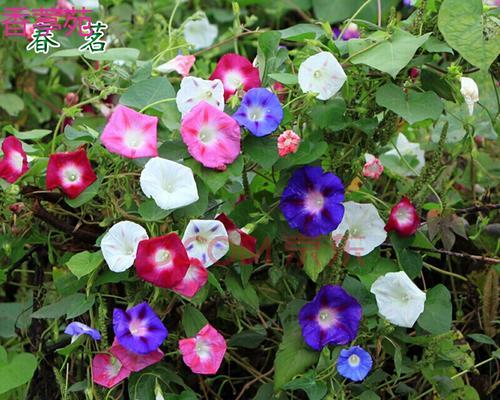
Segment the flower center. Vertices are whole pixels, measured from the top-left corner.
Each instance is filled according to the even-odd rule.
[[[306,210],[313,213],[317,213],[321,211],[323,209],[325,200],[322,194],[318,191],[312,191],[307,194],[305,198],[305,206]]]
[[[205,99],[210,99],[213,95],[211,91],[210,90],[206,90],[208,91],[205,91],[204,96]]]
[[[248,110],[247,115],[248,119],[249,119],[252,121],[260,121],[264,118],[265,114],[265,112],[263,108],[259,107],[250,107]]]
[[[205,359],[210,357],[210,346],[202,340],[198,340],[196,345],[195,350],[197,354],[201,359]]]
[[[118,359],[113,357],[112,356],[110,363],[107,367],[107,371],[108,375],[110,378],[115,378],[113,377],[117,376],[121,369],[122,365]]]
[[[357,367],[360,363],[361,360],[360,359],[358,355],[354,354],[352,354],[348,359],[349,365],[352,367]]]
[[[322,74],[322,71],[320,70],[315,70],[313,73],[313,77],[317,79],[321,78]]]
[[[226,86],[231,90],[235,90],[239,89],[242,84],[242,78],[239,72],[235,71],[230,71],[232,72],[227,73],[225,79],[225,86]]]
[[[173,193],[175,188],[173,184],[168,182],[165,182],[163,186],[164,190],[168,192],[169,193]]]
[[[321,328],[326,329],[327,329],[333,326],[336,320],[334,311],[332,309],[324,308],[319,311],[318,316],[318,321],[317,321]]]
[[[65,168],[63,172],[63,176],[67,183],[71,184],[76,183],[79,179],[80,175],[80,171],[75,167],[71,166],[66,168]]]
[[[400,224],[405,224],[411,223],[411,218],[410,211],[404,208],[399,208],[396,212],[396,218]]]
[[[143,321],[139,319],[134,319],[130,322],[129,326],[129,330],[132,335],[137,336],[145,336],[148,332],[147,326],[145,326],[144,321]]]
[[[18,152],[13,152],[11,155],[11,162],[13,166],[16,170],[20,171],[22,170],[23,162],[23,156]]]
[[[199,244],[205,244],[209,241],[208,240],[205,236],[201,235],[197,235],[196,234],[195,239]]]
[[[209,144],[211,142],[215,139],[217,135],[217,130],[212,127],[208,125],[205,125],[200,129],[199,134],[199,138],[201,142],[205,144]]]
[[[137,149],[141,147],[142,146],[144,142],[144,138],[142,133],[138,131],[134,130],[130,130],[125,132],[124,140],[126,146],[133,149]]]
[[[165,249],[161,249],[156,253],[155,258],[155,260],[157,264],[162,265],[169,263],[171,259],[171,255],[169,251]]]

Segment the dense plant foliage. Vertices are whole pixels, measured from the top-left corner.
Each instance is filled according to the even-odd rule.
[[[0,159],[0,399],[134,399],[141,400],[248,399],[494,399],[499,384],[498,311],[499,248],[498,201],[499,30],[497,2],[476,0],[286,0],[264,1],[97,0],[56,2],[60,10],[85,5],[93,9],[92,19],[108,24],[106,52],[80,52],[81,36],[54,32],[61,46],[45,54],[26,50],[33,31],[22,37],[3,37],[0,49],[0,122],[3,154]],[[55,2],[0,0],[1,7],[55,7]]]

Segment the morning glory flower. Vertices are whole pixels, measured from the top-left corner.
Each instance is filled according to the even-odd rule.
[[[190,258],[196,258],[200,260],[205,268],[210,267],[227,253],[229,249],[229,244],[228,235],[223,223],[217,220],[192,220],[188,223],[183,236],[182,241]]]
[[[250,89],[260,87],[261,83],[258,68],[254,67],[250,61],[244,57],[233,53],[223,55],[218,62],[216,67],[210,78],[211,80],[218,79],[222,81],[224,88],[224,97],[226,101],[230,97],[235,94],[238,89],[242,89],[245,91],[249,91]]]
[[[185,23],[183,32],[186,42],[192,46],[194,50],[202,49],[211,46],[216,38],[218,34],[218,30],[217,25],[211,24],[204,14],[200,19],[190,20]]]
[[[356,299],[348,294],[342,287],[334,285],[325,285],[319,291],[312,301],[304,305],[299,312],[299,321],[302,331],[302,335],[306,343],[316,351],[320,351],[328,344],[344,345],[350,342],[356,338],[359,325],[362,315],[362,308]]]
[[[86,153],[84,149],[81,148],[73,152],[55,153],[50,155],[46,175],[46,186],[48,190],[59,188],[71,199],[78,197],[81,193],[97,179]]]
[[[179,349],[183,357],[184,363],[191,369],[193,373],[202,374],[215,374],[218,370],[224,358],[227,346],[223,336],[213,327],[208,323],[197,333],[195,337],[179,340]]]
[[[115,338],[113,343],[109,350],[109,354],[110,353],[120,361],[123,366],[134,372],[142,371],[141,370],[162,360],[164,354],[159,348],[149,353],[143,354],[137,354],[133,352],[128,350],[120,344]]]
[[[322,167],[310,166],[305,166],[298,169],[294,172],[281,196],[280,207],[284,216],[292,229],[297,229],[303,234],[311,237],[328,234],[337,228],[343,218],[344,210],[342,203],[344,199],[344,187],[340,179],[332,173],[323,171]]]
[[[327,100],[335,95],[341,89],[347,78],[342,67],[335,57],[329,52],[321,52],[308,58],[300,65],[298,75],[298,82],[303,92],[308,93],[317,93],[316,98],[320,100]]]
[[[471,78],[465,77],[460,78],[461,83],[461,87],[460,91],[463,97],[468,108],[469,114],[473,116],[474,104],[479,101],[479,89],[475,81]]]
[[[356,381],[362,381],[368,374],[372,367],[373,362],[370,354],[365,350],[359,346],[354,346],[348,349],[342,349],[338,358],[336,366],[338,373],[344,377]]]
[[[395,147],[399,150],[399,154],[396,148],[388,151],[383,155],[390,156],[394,156],[400,159],[401,175],[406,176],[415,176],[415,171],[418,175],[425,164],[425,152],[421,148],[419,143],[409,142],[405,135],[399,132]],[[400,155],[405,156],[411,156],[417,159],[417,164],[411,170],[401,158]]]
[[[29,167],[28,166],[27,155],[23,149],[21,141],[14,136],[9,136],[3,140],[2,145],[3,158],[0,161],[0,177],[10,183],[16,182],[20,177],[26,173]]]
[[[101,335],[99,331],[84,324],[79,322],[72,322],[65,328],[64,333],[72,336],[71,341],[72,343],[76,340],[82,335],[87,335],[91,337],[95,340],[101,340]]]
[[[196,106],[182,119],[180,131],[183,140],[193,158],[208,168],[212,168],[220,170],[225,170],[227,166],[236,160],[240,153],[240,149],[241,133],[240,128],[235,120],[222,111],[204,101],[203,101]]]
[[[101,142],[110,152],[118,154],[128,158],[156,157],[158,155],[157,146],[157,128],[158,118],[140,113],[132,109],[122,105],[118,105],[114,110],[106,125],[100,138]]]
[[[403,236],[411,236],[416,232],[420,224],[420,219],[413,205],[407,197],[403,197],[401,201],[394,206],[391,210],[389,218],[385,228],[387,232],[395,230],[394,231]]]
[[[371,154],[367,153],[365,155],[365,163],[363,167],[363,175],[371,179],[378,180],[382,174],[384,170],[384,168],[379,159]]]
[[[383,243],[387,237],[387,233],[384,228],[386,224],[380,217],[376,208],[373,204],[363,204],[349,201],[344,203],[345,212],[342,220],[339,226],[331,233],[334,240],[338,246],[346,232],[349,231],[349,235],[344,247],[344,251],[351,255],[360,256],[364,256],[368,254]]]
[[[113,327],[116,339],[121,345],[131,352],[139,354],[146,354],[157,350],[168,335],[167,329],[154,311],[150,307],[147,302],[143,302],[125,311],[117,308],[114,309],[113,316]]]
[[[301,140],[300,136],[291,130],[285,130],[278,138],[277,142],[279,157],[283,157],[291,153],[297,152]]]
[[[95,10],[99,8],[100,4],[99,5],[99,0],[71,0],[71,2],[76,9],[81,9],[83,8]]]
[[[283,118],[283,110],[277,96],[270,91],[264,88],[252,88],[245,95],[238,110],[232,116],[240,125],[245,127],[254,135],[260,137],[270,134],[277,129]]]
[[[136,257],[137,249],[139,242],[148,238],[146,230],[141,226],[136,223],[129,221],[121,221],[112,226],[104,236],[101,241],[101,250],[104,258],[111,271],[116,272],[123,272],[132,266]]]
[[[186,273],[180,282],[173,287],[172,288],[173,291],[185,297],[190,298],[194,297],[197,292],[207,283],[208,279],[208,272],[201,262],[201,261],[195,258],[190,258],[190,265]]]
[[[211,80],[206,80],[195,77],[186,77],[181,80],[180,88],[176,96],[176,102],[178,109],[181,113],[184,116],[198,104],[203,101],[215,107],[221,111],[224,111],[224,89],[222,83],[219,79]]]
[[[142,241],[138,244],[137,255],[135,265],[138,276],[156,286],[164,288],[171,288],[180,283],[188,270],[190,264],[188,256],[182,242],[177,234],[173,232],[166,235]]]
[[[413,7],[416,3],[417,0],[403,0],[403,2],[404,6],[409,7]]]
[[[124,366],[117,358],[109,354],[99,353],[94,356],[92,360],[92,378],[93,382],[107,388],[111,388],[130,376],[132,371]]]
[[[221,213],[215,219],[222,222],[227,232],[229,241],[231,245],[242,247],[249,251],[249,252],[256,255],[256,245],[257,241],[256,238],[250,235],[242,229],[241,229],[225,214]],[[253,264],[254,258],[242,259],[240,263],[247,264]]]
[[[426,294],[417,287],[403,270],[398,272],[390,272],[378,278],[372,285],[370,291],[375,295],[379,313],[392,324],[403,327],[411,328],[424,310],[424,306],[426,298]]]
[[[184,77],[188,76],[191,69],[195,62],[196,58],[194,55],[185,55],[179,54],[174,58],[165,63],[162,64],[155,68],[156,71],[162,73],[166,74],[174,71],[176,72]]]
[[[343,41],[348,41],[348,40],[360,38],[360,33],[357,24],[353,23],[350,23],[344,33],[340,39],[345,40]],[[333,30],[335,39],[339,39],[340,33],[341,35],[341,29],[338,27],[334,27]]]
[[[140,185],[143,192],[148,198],[153,198],[157,206],[165,210],[170,210],[186,206],[195,202],[199,199],[198,193],[192,170],[188,167],[172,161],[158,157],[149,160],[145,165],[140,176]]]

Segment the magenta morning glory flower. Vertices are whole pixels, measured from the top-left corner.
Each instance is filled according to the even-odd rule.
[[[306,343],[315,350],[319,351],[329,344],[345,345],[355,339],[359,326],[362,315],[362,308],[356,299],[348,294],[342,287],[334,285],[325,285],[319,291],[312,301],[304,305],[299,312],[299,322],[302,329],[302,335]]]
[[[138,354],[146,354],[158,349],[167,336],[168,332],[165,326],[157,315],[145,301],[125,311],[116,308],[113,313],[113,328],[117,340],[122,346],[131,351]]]
[[[72,336],[72,343],[82,335],[87,335],[91,337],[95,340],[101,340],[101,335],[99,331],[84,324],[79,322],[71,322],[65,329],[64,333]]]
[[[281,105],[277,96],[269,90],[262,88],[253,88],[248,91],[243,98],[240,107],[232,116],[240,125],[245,127],[254,135],[260,137],[270,134],[277,129],[283,118],[283,111]]]
[[[342,204],[344,197],[344,187],[340,179],[332,173],[323,171],[322,167],[316,166],[306,166],[296,170],[290,179],[281,197],[280,207],[291,228],[297,229],[303,234],[311,237],[327,234],[335,230],[342,220],[344,213],[344,208]]]
[[[369,353],[359,346],[354,346],[350,348],[341,350],[340,354],[338,358],[336,367],[339,374],[344,377],[356,381],[362,381],[368,374],[372,367],[373,362]]]

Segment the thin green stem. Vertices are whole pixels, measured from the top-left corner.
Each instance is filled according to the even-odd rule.
[[[339,36],[339,38],[340,40],[343,36],[348,27],[354,18],[355,19],[361,12],[372,0],[366,0],[347,22],[341,32]]]
[[[454,273],[450,271],[443,270],[430,264],[426,262],[423,262],[423,265],[427,268],[435,271],[445,275],[451,276],[464,281],[468,282],[468,279],[458,274]]]
[[[155,102],[151,103],[147,105],[139,111],[142,113],[149,108],[154,106],[160,104],[168,102],[175,101],[175,98],[165,98],[167,99],[162,99]]]

